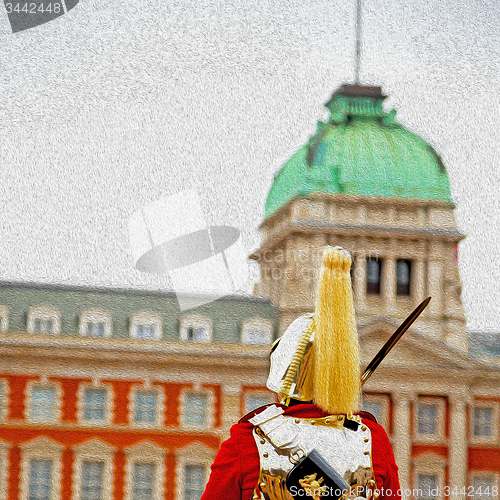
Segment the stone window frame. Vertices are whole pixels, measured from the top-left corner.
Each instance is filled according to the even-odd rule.
[[[181,428],[197,430],[208,430],[214,428],[215,414],[215,397],[212,390],[204,388],[200,390],[196,390],[187,388],[184,388],[181,392],[179,399],[179,420]],[[206,416],[205,423],[201,425],[186,424],[186,414],[185,409],[187,405],[187,399],[189,395],[202,395],[206,397]]]
[[[179,327],[179,336],[180,340],[184,342],[197,343],[211,343],[213,340],[213,322],[212,318],[204,315],[198,314],[189,314],[181,317]],[[188,328],[200,328],[208,330],[208,339],[203,341],[195,340],[188,340]]]
[[[77,420],[80,425],[92,427],[109,426],[112,420],[113,410],[113,396],[114,396],[112,387],[106,384],[102,384],[95,382],[87,383],[89,382],[83,382],[79,384],[77,395]],[[104,410],[104,420],[102,421],[87,420],[84,418],[85,404],[85,391],[88,389],[98,389],[106,391]]]
[[[198,442],[195,442],[183,448],[176,450],[175,488],[175,498],[185,498],[185,470],[187,466],[203,466],[205,469],[205,473],[204,484],[206,485],[208,481],[210,473],[210,468],[216,456],[216,451]]]
[[[378,394],[365,393],[363,396],[363,401],[367,400],[376,403],[380,403],[382,406],[382,418],[380,419],[377,418],[377,422],[383,427],[387,434],[389,434],[389,419],[390,399],[388,395],[387,396]]]
[[[7,500],[8,483],[9,475],[9,451],[11,447],[11,444],[5,441],[0,439],[0,500]]]
[[[419,475],[433,475],[437,477],[437,482],[438,494],[437,499],[443,499],[443,495],[445,483],[445,476],[447,461],[444,457],[441,457],[431,452],[428,452],[418,456],[412,460],[413,470],[413,494],[418,488],[418,479]],[[418,498],[416,494],[413,498]]]
[[[421,396],[414,402],[413,409],[414,437],[416,442],[435,443],[441,443],[445,441],[445,417],[446,409],[444,397],[433,397]],[[436,423],[436,434],[432,435],[419,433],[418,428],[418,408],[420,404],[425,405],[433,405],[437,406]]]
[[[95,461],[104,462],[104,466],[102,488],[102,499],[113,499],[113,460],[116,449],[112,446],[97,438],[92,439],[73,447],[74,456],[72,480],[72,500],[81,500],[82,483],[83,475],[83,463],[86,461]]]
[[[252,397],[263,398],[268,398],[269,400],[268,404],[275,404],[276,402],[275,398],[273,397],[273,393],[263,387],[261,390],[257,389],[245,390],[242,394],[242,405],[243,415],[249,414],[248,413],[253,410],[248,409],[248,399]]]
[[[20,445],[21,453],[20,496],[19,500],[28,500],[29,496],[30,464],[32,460],[50,460],[53,465],[51,477],[51,483],[53,487],[50,494],[50,500],[62,500],[62,455],[64,446],[44,436],[43,436],[27,442]]]
[[[155,428],[160,427],[163,423],[165,404],[166,406],[166,398],[164,392],[160,386],[142,385],[134,384],[131,389],[129,399],[128,409],[129,413],[129,420],[134,427],[145,428]],[[154,422],[139,422],[135,421],[136,397],[138,392],[153,392],[157,394],[156,417]]]
[[[79,323],[78,330],[80,335],[84,337],[91,338],[108,338],[112,336],[112,315],[107,311],[103,309],[99,308],[92,308],[80,312],[79,317]],[[88,323],[104,323],[104,333],[103,337],[89,337],[87,334],[87,327]]]
[[[241,324],[240,335],[240,339],[241,343],[245,345],[258,346],[270,346],[273,341],[274,326],[272,321],[259,317],[254,317],[244,320]],[[262,330],[268,337],[264,343],[256,342],[249,342],[250,336],[254,330]]]
[[[141,311],[130,316],[129,323],[129,334],[130,338],[134,339],[143,340],[158,340],[162,339],[163,334],[162,327],[163,321],[161,316],[153,311],[145,310],[146,311]],[[154,329],[154,339],[140,339],[138,336],[137,329],[139,325],[152,326]]]
[[[494,496],[485,496],[484,494],[476,497],[475,492],[476,491],[472,491],[473,483],[474,478],[482,478],[487,477],[493,479],[493,487],[497,487],[497,493],[496,498],[500,497],[499,493],[500,487],[500,475],[498,472],[490,471],[469,471],[469,484],[468,488],[472,488],[467,490],[467,493],[471,492],[472,494],[471,496],[467,496],[468,499],[474,500],[477,498],[485,500],[489,498],[493,500]]]
[[[499,425],[499,407],[498,403],[491,401],[474,401],[469,410],[470,411],[469,415],[470,431],[469,433],[470,437],[470,441],[475,444],[498,443],[499,439],[498,427]],[[474,436],[474,408],[489,408],[493,410],[492,430],[493,430],[492,436]]]
[[[167,471],[165,465],[165,457],[168,451],[149,441],[142,441],[124,449],[125,451],[125,500],[133,500],[133,481],[134,465],[137,463],[153,463],[156,467],[156,472],[153,487],[153,500],[163,500],[165,493],[165,484]]]
[[[26,420],[31,423],[42,424],[57,423],[61,422],[62,414],[63,392],[60,383],[53,381],[40,381],[32,380],[27,383],[25,395],[26,399]],[[46,422],[33,419],[33,392],[35,388],[54,388],[54,416],[52,420]]]
[[[0,305],[0,333],[4,333],[8,331],[9,323],[9,309],[8,307],[4,305]]]
[[[27,332],[33,334],[41,334],[56,335],[61,333],[61,315],[58,309],[49,304],[42,304],[40,305],[30,307],[27,312],[27,325],[26,323]],[[35,320],[49,321],[53,321],[53,332],[35,332]]]

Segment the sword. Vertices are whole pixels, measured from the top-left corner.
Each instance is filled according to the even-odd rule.
[[[405,320],[380,350],[366,368],[361,377],[361,387],[365,384],[375,370],[407,330],[423,311],[430,301],[432,297],[428,297],[421,303],[414,310]]]

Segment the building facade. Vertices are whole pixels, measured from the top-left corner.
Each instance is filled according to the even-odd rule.
[[[387,430],[396,456],[405,497],[418,499],[471,498],[498,498],[500,467],[499,413],[500,397],[500,347],[498,336],[466,333],[456,249],[463,236],[456,229],[447,173],[440,156],[426,142],[397,124],[394,112],[385,113],[379,87],[342,86],[327,104],[331,116],[283,167],[273,182],[266,204],[261,247],[250,256],[260,264],[261,278],[252,297],[225,297],[181,313],[174,294],[133,290],[105,289],[0,282],[0,500],[199,500],[214,457],[231,425],[251,409],[276,400],[265,388],[271,343],[297,316],[313,310],[322,247],[339,244],[354,254],[352,273],[363,365],[367,364],[410,311],[427,296],[433,296],[429,306],[364,387],[363,404]]]

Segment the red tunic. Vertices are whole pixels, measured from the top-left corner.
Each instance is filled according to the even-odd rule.
[[[201,500],[250,500],[259,477],[260,464],[258,450],[252,432],[255,426],[248,422],[249,415],[237,424],[232,426],[230,438],[223,443],[211,468],[211,475]],[[383,428],[373,420],[362,417],[362,423],[370,429],[372,441],[372,463],[377,487],[381,492],[379,500],[401,500],[398,470],[388,438]],[[320,418],[328,415],[312,404],[300,404],[286,409],[284,415],[301,418]]]

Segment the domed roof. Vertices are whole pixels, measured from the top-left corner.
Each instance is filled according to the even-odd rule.
[[[355,85],[343,85],[325,105],[331,112],[326,123],[318,122],[317,130],[307,143],[296,152],[277,174],[267,198],[265,209],[265,219],[297,196],[305,197],[313,193],[322,193],[377,197],[428,200],[452,203],[447,172],[440,157],[427,142],[395,122],[395,109],[388,113],[384,112],[382,104],[386,96],[382,95],[381,88]]]

